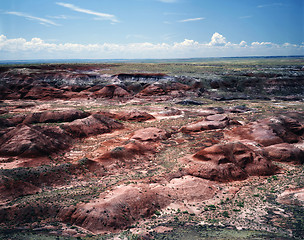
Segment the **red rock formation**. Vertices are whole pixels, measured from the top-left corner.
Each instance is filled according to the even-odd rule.
[[[37,123],[42,123],[61,122],[70,122],[76,120],[74,119],[79,119],[84,118],[89,116],[90,114],[80,110],[74,109],[70,109],[72,110],[60,111],[49,111],[34,113],[30,114],[25,118],[23,122],[24,124]]]
[[[115,118],[119,120],[128,121],[132,121],[141,122],[146,121],[152,119],[156,119],[152,115],[145,112],[140,111],[136,110],[134,110],[130,112],[121,112],[116,114]]]
[[[131,139],[133,139],[141,141],[151,141],[164,140],[170,137],[170,133],[169,133],[166,131],[158,128],[152,127],[148,127],[150,128],[146,128],[135,131],[134,134]]]
[[[150,185],[146,184],[128,185],[122,185],[109,192],[102,193],[99,198],[84,204],[78,204],[75,208],[74,206],[66,207],[61,209],[58,216],[62,221],[77,225],[96,233],[100,233],[124,229],[143,217],[148,217],[154,214],[156,210],[162,209],[172,203],[180,205],[186,200],[189,202],[206,200],[212,198],[218,190],[213,182],[191,176],[184,176],[184,177],[173,179],[165,185]]]
[[[96,233],[101,233],[109,230],[113,231],[125,228],[141,218],[151,216],[158,209],[166,205],[166,199],[160,198],[157,192],[144,185],[130,185],[126,186],[122,186],[118,187],[109,194],[105,193],[101,195],[98,199],[85,204],[80,204],[76,207],[68,207],[64,208],[60,211],[59,216],[64,222],[68,222],[82,227]]]
[[[181,128],[180,131],[186,133],[203,131],[205,130],[220,129],[224,128],[229,124],[229,120],[227,116],[225,115],[219,114],[215,114],[217,115],[212,115],[207,117],[205,120],[190,124]]]
[[[64,125],[60,126],[68,132],[71,133],[73,137],[87,137],[92,135],[96,135],[106,133],[108,133],[114,130],[123,128],[123,124],[116,121],[105,116],[98,114],[94,114],[86,118],[74,120],[73,122],[62,124]]]
[[[16,181],[12,179],[8,178],[4,176],[0,176],[0,200],[5,200],[9,199],[10,200],[22,196],[34,194],[38,192],[40,192],[41,188],[37,187],[30,183],[26,182],[20,180]]]
[[[129,92],[122,88],[116,85],[109,85],[104,87],[98,91],[94,92],[94,96],[96,97],[109,98],[117,98],[130,97],[131,95]]]
[[[164,109],[165,110],[158,113],[158,114],[162,116],[172,116],[181,115],[183,112],[181,110],[169,107],[165,107]]]
[[[117,147],[99,157],[98,160],[104,162],[116,160],[123,161],[128,160],[132,160],[136,159],[137,156],[142,156],[148,153],[154,153],[155,151],[153,146],[141,143],[141,142],[133,140],[125,145]]]
[[[304,151],[298,148],[291,144],[285,143],[280,143],[282,144],[277,144],[266,147],[263,149],[266,151],[268,159],[273,161],[286,162],[291,162],[299,164],[303,164],[304,162]]]
[[[148,86],[141,91],[138,95],[141,96],[152,96],[165,95],[166,93],[166,92],[163,87],[163,86],[155,84],[152,84]]]
[[[225,136],[227,139],[238,140],[246,139],[255,141],[260,144],[264,146],[268,146],[285,142],[291,143],[298,142],[301,138],[304,131],[304,127],[297,121],[291,118],[286,117],[282,116],[282,117],[269,118],[265,119],[242,126],[237,127],[232,130],[225,133]]]
[[[207,179],[219,181],[224,182],[235,180],[241,180],[246,178],[249,176],[272,175],[277,171],[277,167],[268,160],[259,154],[253,151],[247,146],[239,142],[230,142],[232,143],[221,144],[217,144],[210,147],[205,148],[198,152],[194,156],[194,164],[189,167],[189,174],[195,176],[201,177]]]
[[[44,87],[46,86],[33,86],[24,97],[24,99],[29,99],[38,100],[36,99],[49,100],[59,98],[65,98],[63,94],[64,94],[64,91],[50,86]]]
[[[25,156],[34,157],[44,155],[49,155],[55,152],[69,148],[72,140],[63,130],[58,127],[53,127],[43,126],[45,127],[36,126],[20,125],[15,128],[9,131],[3,135],[0,139],[0,154],[6,156]]]

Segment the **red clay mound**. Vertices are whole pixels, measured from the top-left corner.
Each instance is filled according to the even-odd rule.
[[[63,130],[58,127],[36,126],[20,125],[12,130],[4,134],[0,139],[0,154],[6,156],[21,156],[32,157],[52,154],[52,153],[69,148],[72,140]]]
[[[181,110],[169,107],[165,107],[164,109],[165,110],[158,113],[158,114],[162,116],[172,116],[181,115],[183,112]]]
[[[196,132],[207,130],[218,129],[222,129],[226,127],[229,123],[229,120],[227,116],[222,114],[215,114],[217,115],[212,115],[207,117],[205,120],[190,124],[181,128],[180,131],[185,133]]]
[[[118,187],[109,194],[105,193],[100,195],[99,199],[90,202],[85,204],[81,204],[76,207],[71,207],[63,208],[59,213],[59,217],[65,222],[69,222],[72,224],[78,225],[95,233],[101,233],[107,231],[112,231],[124,229],[143,217],[150,217],[158,209],[166,205],[166,199],[162,199],[155,191],[151,190],[148,186],[129,185],[127,186],[122,186]]]
[[[128,121],[132,121],[141,122],[146,121],[152,119],[156,119],[152,115],[145,112],[140,111],[136,110],[129,112],[123,112],[117,113],[115,118],[119,120]]]
[[[134,134],[131,139],[142,141],[153,141],[164,140],[170,137],[170,133],[167,132],[167,131],[153,127],[148,127],[150,128],[141,129],[134,132]]]
[[[304,151],[298,148],[291,144],[285,143],[280,143],[282,144],[277,144],[266,147],[263,149],[266,151],[268,159],[273,161],[286,162],[292,162],[298,164],[303,164],[304,162]]]
[[[148,96],[165,95],[166,93],[166,92],[163,86],[155,84],[152,84],[148,86],[141,91],[138,95],[141,96]]]
[[[43,86],[33,86],[24,97],[24,99],[31,99],[35,100],[39,99],[44,100],[49,100],[57,98],[65,98],[64,95],[64,91],[50,86],[45,87]]]
[[[98,114],[94,114],[86,118],[74,120],[73,122],[67,123],[61,126],[64,129],[75,137],[87,137],[92,135],[96,135],[110,132],[117,129],[121,129],[123,128],[123,124],[116,121],[105,116]]]
[[[273,131],[285,142],[291,143],[295,143],[301,140],[304,133],[304,125],[303,125],[298,121],[292,118],[284,116],[280,116],[280,117],[269,119],[269,126],[272,127]]]
[[[224,134],[228,139],[237,140],[246,139],[255,141],[260,144],[264,146],[268,146],[285,142],[291,143],[298,142],[303,134],[304,128],[299,122],[291,118],[285,117],[281,117],[269,118],[256,122],[251,123],[244,126],[239,126],[228,132]]]
[[[70,109],[72,110],[60,111],[50,111],[35,113],[30,114],[25,118],[23,122],[24,124],[37,123],[43,123],[62,122],[70,122],[75,120],[76,119],[81,119],[89,116],[91,114],[75,109]]]
[[[104,87],[98,91],[94,92],[94,96],[96,97],[107,98],[117,98],[130,97],[131,95],[129,92],[122,88],[116,85],[109,85]]]
[[[108,161],[112,160],[117,159],[121,161],[136,158],[136,156],[141,156],[146,154],[147,153],[151,153],[155,152],[153,147],[149,145],[145,145],[138,141],[132,141],[127,144],[123,146],[119,147],[117,147],[106,153],[102,155],[99,159],[101,161]]]
[[[155,187],[162,196],[169,196],[172,201],[182,202],[187,201],[201,201],[209,199],[213,197],[218,190],[213,182],[208,180],[196,177],[187,175],[179,178],[174,178],[165,186],[161,186]]]
[[[12,179],[3,176],[1,177],[0,178],[0,200],[14,199],[15,198],[22,196],[34,194],[40,191],[40,188],[35,186],[30,183],[26,182],[20,180],[16,181]]]
[[[212,198],[218,190],[217,186],[212,181],[191,176],[186,176],[173,179],[165,185],[146,184],[128,185],[124,185],[117,187],[109,193],[105,192],[100,195],[98,199],[85,204],[80,204],[76,207],[72,206],[61,209],[58,216],[62,221],[77,225],[96,233],[102,233],[108,231],[122,230],[142,218],[151,216],[158,210],[167,206],[171,203],[176,203],[177,206],[184,205],[185,200],[189,202],[206,200]]]
[[[1,118],[0,119],[0,129],[3,129],[11,126],[11,124],[7,119]]]
[[[205,148],[194,155],[195,164],[189,167],[189,174],[195,176],[201,177],[207,179],[223,182],[246,179],[248,176],[271,175],[277,171],[277,167],[271,163],[271,162],[255,152],[247,146],[239,142],[231,142],[233,143],[218,144]]]

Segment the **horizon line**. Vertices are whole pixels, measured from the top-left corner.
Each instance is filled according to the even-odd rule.
[[[67,61],[71,61],[74,63],[78,63],[75,61],[80,61],[79,63],[86,61],[96,62],[97,61],[107,62],[124,61],[130,62],[131,61],[172,61],[176,60],[180,61],[183,60],[204,59],[213,59],[244,58],[304,58],[304,55],[258,55],[256,56],[240,56],[218,57],[202,57],[180,58],[129,58],[131,59],[126,58],[118,59],[120,58],[114,59],[94,59],[85,58],[83,59],[79,58],[75,58],[43,59],[24,59],[4,60],[0,60],[0,64],[2,65],[7,63],[20,62],[39,62],[39,61],[47,63],[51,62],[52,63],[57,63],[54,61],[63,61],[66,63],[70,63]]]

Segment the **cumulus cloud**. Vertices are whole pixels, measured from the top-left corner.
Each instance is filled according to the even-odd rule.
[[[52,21],[47,19],[34,16],[31,15],[26,13],[13,11],[8,11],[4,13],[7,13],[5,14],[13,15],[26,18],[26,19],[31,20],[38,21],[39,24],[40,22],[40,24],[49,26],[50,25],[59,26],[59,24],[56,24],[56,23]]]
[[[198,17],[200,18],[193,18],[181,20],[178,21],[180,22],[187,22],[198,21],[206,19],[202,17]]]
[[[104,13],[94,11],[87,9],[81,8],[72,4],[60,2],[57,2],[56,4],[63,7],[67,8],[74,11],[91,15],[98,17],[93,19],[98,20],[109,20],[113,23],[115,23],[119,22],[116,17],[115,15]]]
[[[209,44],[209,45],[216,46],[222,46],[226,45],[226,38],[222,35],[216,32],[215,32],[211,38],[211,40]]]
[[[278,47],[278,45],[270,42],[253,42],[251,45],[255,47]]]
[[[239,45],[239,46],[244,47],[248,46],[247,45],[247,42],[245,41],[241,41]]]
[[[251,56],[274,55],[278,56],[291,55],[304,55],[304,48],[303,44],[299,45],[287,43],[281,45],[269,42],[258,42],[248,43],[244,41],[237,43],[227,42],[225,37],[218,33],[214,33],[209,43],[202,43],[190,39],[186,39],[181,42],[176,42],[171,44],[165,43],[153,43],[145,42],[139,43],[121,44],[107,43],[99,44],[55,43],[49,43],[39,38],[32,38],[30,41],[23,38],[10,39],[3,35],[0,35],[0,59],[5,60],[28,59],[57,59],[62,58],[110,59],[161,58],[183,58],[206,57],[221,57],[244,56]]]

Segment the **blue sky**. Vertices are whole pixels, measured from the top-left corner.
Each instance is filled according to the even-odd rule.
[[[6,0],[0,2],[0,59],[4,60],[15,59],[64,58],[166,58],[242,56],[273,55],[304,55],[304,0],[298,0]]]

